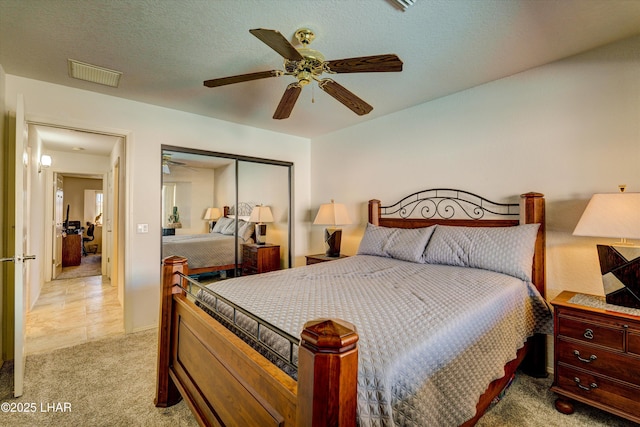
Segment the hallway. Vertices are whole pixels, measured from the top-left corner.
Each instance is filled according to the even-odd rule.
[[[26,354],[35,354],[79,344],[109,336],[124,334],[122,308],[117,297],[117,288],[111,286],[109,279],[105,276],[90,276],[61,280],[54,280],[45,284],[33,309],[27,314],[26,331]]]

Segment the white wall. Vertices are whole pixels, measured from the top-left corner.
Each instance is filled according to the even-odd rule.
[[[126,168],[121,171],[127,176],[125,220],[126,248],[124,302],[125,330],[129,332],[157,325],[159,295],[161,226],[160,222],[161,156],[161,144],[283,160],[295,162],[295,215],[296,227],[306,230],[308,226],[303,222],[310,203],[309,189],[310,149],[307,139],[262,130],[159,107],[10,75],[6,75],[6,97],[8,110],[15,110],[15,100],[18,93],[25,94],[27,119],[85,129],[92,129],[126,136]],[[293,251],[302,259],[306,249],[308,232],[296,233]],[[149,224],[150,233],[136,234],[136,224]]]
[[[222,214],[224,206],[232,207],[235,205],[236,191],[236,165],[235,160],[233,162],[227,165],[218,167],[214,170],[214,206],[220,209]]]
[[[603,291],[595,244],[615,240],[573,237],[572,232],[591,195],[598,192],[616,192],[618,184],[627,184],[629,192],[640,192],[640,37],[635,37],[564,60],[474,88],[312,140],[312,213],[332,198],[346,204],[356,224],[346,227],[343,236],[343,253],[355,254],[367,219],[366,202],[376,197],[386,204],[391,204],[414,191],[440,187],[459,188],[499,201],[516,202],[519,194],[530,191],[545,193],[547,203],[547,297],[552,298],[564,289],[602,295]],[[311,236],[312,248],[322,252],[322,226],[313,226]],[[437,78],[433,77],[418,84],[438,84]]]

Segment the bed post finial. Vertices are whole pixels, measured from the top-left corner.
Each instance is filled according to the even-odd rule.
[[[187,258],[176,256],[171,256],[163,260],[162,274],[160,314],[158,333],[158,356],[156,390],[156,395],[154,401],[156,407],[166,407],[171,406],[180,401],[181,397],[177,388],[171,379],[169,374],[170,366],[171,337],[171,333],[173,328],[172,321],[172,315],[173,293],[183,292],[181,288],[176,286],[180,277],[177,273],[187,274],[188,269]]]
[[[374,225],[379,225],[379,221],[381,214],[381,201],[376,199],[371,199],[373,200],[369,200],[368,209],[369,224],[370,223]]]
[[[318,427],[331,426],[350,427],[356,425],[358,354],[357,344],[358,338],[354,325],[342,320],[334,319],[320,319],[306,323],[301,334],[301,343],[299,347],[298,374],[297,427]]]

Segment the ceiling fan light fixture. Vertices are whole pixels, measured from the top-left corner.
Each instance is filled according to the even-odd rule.
[[[315,35],[313,31],[307,28],[300,28],[295,32],[295,36],[298,41],[303,45],[305,46],[309,44],[315,39]]]
[[[77,79],[112,87],[118,87],[120,79],[123,73],[118,71],[112,70],[105,68],[71,59],[68,59],[68,68],[69,76]]]

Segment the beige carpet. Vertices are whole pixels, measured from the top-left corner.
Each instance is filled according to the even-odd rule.
[[[101,275],[101,265],[102,259],[101,254],[88,254],[85,256],[81,257],[81,264],[77,266],[73,266],[63,267],[61,274],[56,277],[56,280],[70,279],[73,278]]]
[[[8,403],[12,408],[35,407],[35,412],[25,413],[0,413],[0,425],[7,426],[197,426],[185,402],[181,402],[175,407],[160,409],[153,405],[155,389],[157,332],[153,330],[91,342],[73,347],[27,357],[25,392],[21,398],[12,399],[12,366],[7,362],[0,371],[0,410]],[[519,373],[502,401],[492,408],[479,422],[478,426],[558,427],[607,426],[626,427],[634,424],[600,411],[581,405],[576,405],[576,413],[569,416],[558,413],[553,407],[554,395],[549,390],[551,379],[536,380]],[[66,412],[45,412],[49,404],[58,405],[63,410],[66,403],[71,409]]]
[[[6,402],[10,405],[35,405],[37,412],[23,413],[0,413],[0,426],[198,426],[186,404],[182,402],[172,408],[164,409],[156,408],[153,403],[155,388],[157,332],[153,330],[95,341],[73,347],[27,357],[25,392],[21,398],[12,398],[12,367],[7,362],[0,372],[0,410]],[[63,409],[66,402],[72,410],[65,412],[42,412],[41,405],[46,409],[48,404],[62,404]]]

